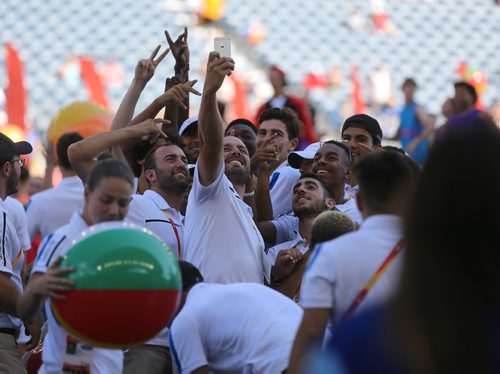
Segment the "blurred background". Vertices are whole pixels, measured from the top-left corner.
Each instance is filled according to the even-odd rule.
[[[286,76],[287,92],[304,100],[312,113],[317,134],[323,138],[336,137],[343,120],[353,113],[368,112],[381,122],[386,138],[392,137],[399,123],[399,111],[404,102],[400,87],[405,78],[412,77],[418,84],[416,99],[436,120],[438,125],[443,123],[442,104],[453,95],[453,82],[464,79],[474,85],[480,94],[480,107],[490,112],[498,123],[500,92],[500,5],[494,0],[151,0],[1,0],[0,5],[0,87],[0,131],[26,138],[34,144],[37,151],[29,164],[33,175],[43,175],[42,145],[51,122],[61,108],[75,101],[93,101],[114,112],[132,79],[136,61],[148,57],[157,44],[168,47],[163,30],[168,30],[174,39],[187,27],[190,52],[190,79],[200,79],[195,87],[201,90],[207,54],[213,47],[213,37],[226,35],[232,38],[232,56],[236,62],[235,74],[224,85],[219,98],[225,105],[224,117],[228,122],[237,117],[245,117],[255,121],[256,109],[274,94],[269,79],[269,68],[276,65]],[[163,92],[165,79],[174,74],[174,60],[170,53],[159,66],[139,101],[138,111]],[[191,113],[197,113],[199,98],[191,97]]]

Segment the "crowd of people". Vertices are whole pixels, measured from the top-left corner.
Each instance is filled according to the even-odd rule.
[[[211,372],[274,373],[336,372],[345,373],[387,373],[500,372],[500,299],[497,263],[500,174],[500,133],[490,117],[474,107],[478,95],[470,84],[458,81],[448,123],[436,130],[433,122],[413,100],[416,83],[409,78],[404,84],[406,106],[398,135],[405,149],[383,145],[384,137],[378,120],[366,114],[355,114],[344,121],[339,140],[316,141],[305,110],[284,93],[284,76],[277,67],[272,69],[275,97],[260,107],[257,122],[241,117],[226,125],[217,106],[217,93],[238,62],[212,51],[208,56],[205,82],[201,90],[189,78],[189,51],[186,30],[174,41],[166,31],[168,46],[175,60],[175,76],[167,78],[165,90],[146,109],[134,116],[138,98],[168,52],[157,47],[148,58],[138,61],[133,79],[115,115],[110,131],[86,137],[71,131],[58,138],[55,155],[63,177],[58,186],[32,195],[23,220],[7,204],[8,196],[16,192],[25,158],[34,148],[26,141],[15,142],[0,134],[0,225],[0,373],[26,373],[19,346],[27,342],[27,353],[43,339],[41,373],[207,373]],[[183,284],[181,301],[172,323],[142,345],[123,350],[92,347],[70,335],[58,321],[50,307],[50,299],[63,300],[75,284],[62,276],[75,269],[59,267],[60,260],[71,248],[72,239],[89,226],[108,221],[125,221],[150,230],[165,242],[179,261]],[[25,265],[24,253],[38,236],[42,240],[31,268]],[[199,114],[189,118],[189,95],[201,95]]]

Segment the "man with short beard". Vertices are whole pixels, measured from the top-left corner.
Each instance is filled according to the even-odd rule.
[[[263,283],[270,273],[264,250],[264,242],[253,220],[251,208],[243,201],[246,183],[250,177],[250,159],[247,148],[240,139],[230,136],[224,137],[224,123],[217,108],[216,95],[226,76],[231,75],[234,69],[234,62],[231,58],[220,57],[218,53],[212,52],[209,56],[206,76],[199,114],[199,128],[200,153],[193,177],[193,184],[186,211],[184,259],[197,267],[207,282],[214,283],[252,282]]]

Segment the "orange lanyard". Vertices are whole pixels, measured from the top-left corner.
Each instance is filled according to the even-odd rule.
[[[405,244],[404,240],[405,239],[401,238],[392,250],[388,256],[369,280],[358,294],[350,306],[347,310],[342,318],[341,322],[343,321],[352,315],[362,302],[378,280],[387,269],[392,262],[403,248]]]
[[[177,228],[177,226],[171,217],[166,210],[162,210],[169,221],[172,227],[176,237],[177,243],[178,249],[177,247],[178,256],[178,260],[182,261],[181,247],[180,238]]]

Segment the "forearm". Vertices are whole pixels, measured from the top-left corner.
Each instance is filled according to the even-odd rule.
[[[257,215],[257,222],[269,221],[273,219],[273,213],[271,197],[270,198],[269,183],[270,175],[267,173],[260,172],[257,178],[257,182],[255,194]]]
[[[204,147],[209,150],[222,150],[223,134],[223,120],[218,109],[216,99],[216,93],[206,93],[204,92],[202,97],[199,114],[199,130],[200,140]]]
[[[134,78],[130,86],[121,102],[119,107],[113,119],[111,127],[112,130],[122,128],[128,125],[132,119],[135,109],[136,105],[141,94],[145,86],[145,83],[139,81]]]
[[[17,309],[17,302],[19,298],[20,294],[19,290],[14,283],[7,274],[2,272],[0,275],[0,310],[5,313],[12,316],[16,317],[18,316]]]
[[[38,295],[33,294],[29,289],[29,285],[27,289],[20,297],[17,302],[17,310],[19,318],[26,322],[30,322],[34,321],[38,318],[44,302],[45,301],[45,297]]]
[[[163,105],[156,99],[155,99],[140,113],[136,116],[134,117],[130,123],[130,126],[135,125],[144,121],[148,119],[152,119],[156,117],[156,116],[160,111],[163,107]]]

